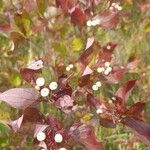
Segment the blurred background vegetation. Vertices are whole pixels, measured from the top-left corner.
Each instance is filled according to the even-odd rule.
[[[82,30],[84,34],[82,34],[81,29],[72,25],[69,18],[59,14],[61,14],[61,10],[57,9],[57,16],[48,12],[48,7],[55,6],[55,0],[37,0],[37,5],[35,0],[0,0],[0,92],[13,87],[30,86],[22,80],[18,69],[35,60],[44,57],[52,64],[54,64],[55,60],[60,57],[65,64],[76,61],[81,51],[85,46],[88,37],[94,36],[96,41],[103,45],[110,41],[112,41],[118,44],[115,51],[115,64],[124,65],[133,60],[136,64],[136,68],[131,72],[125,76],[122,82],[126,80],[126,79],[135,78],[139,79],[138,84],[138,88],[134,90],[132,95],[129,100],[129,105],[140,100],[146,100],[147,102],[145,117],[148,122],[150,122],[150,96],[149,98],[150,90],[150,1],[136,0],[122,0],[121,5],[127,14],[120,18],[120,22],[116,30],[107,30],[99,26],[91,28],[85,26]],[[15,120],[19,116],[19,112],[0,101],[0,150],[32,150],[32,138],[21,137],[20,135],[12,132],[5,123],[11,120]],[[107,129],[99,126],[96,130],[97,137],[104,142],[106,150],[147,150],[146,146],[142,143],[136,140],[135,136],[121,125],[118,125],[116,129]],[[103,88],[102,92],[104,96],[109,97],[115,92],[119,85],[111,86],[107,86]],[[39,107],[44,114],[51,112],[55,113],[62,120],[62,114],[56,109],[43,105]],[[51,71],[53,69],[49,66],[45,66],[42,73],[48,80],[55,77]],[[108,0],[103,0],[95,9],[97,12],[105,10],[108,6]],[[19,12],[23,5],[24,10],[23,12]],[[16,12],[21,13],[18,16]],[[79,147],[74,149],[80,149]]]

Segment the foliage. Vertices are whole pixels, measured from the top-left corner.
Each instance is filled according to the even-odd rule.
[[[117,1],[85,0],[0,0],[0,101],[0,149],[46,149],[50,150],[81,149],[93,150],[110,149],[137,149],[141,150],[150,148],[149,99],[150,90],[149,82],[149,65],[150,61],[149,56],[150,10],[149,0],[131,0]]]

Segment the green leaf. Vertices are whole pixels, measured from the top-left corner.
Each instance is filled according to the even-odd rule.
[[[3,4],[4,6],[3,1],[3,0],[0,0],[0,13],[3,9]]]
[[[60,43],[56,42],[57,43],[53,43],[53,48],[62,55],[65,56],[67,51],[66,46],[65,47],[64,43]]]
[[[25,35],[25,36],[29,36],[31,33],[31,20],[29,15],[24,9],[23,12],[20,14],[16,13],[18,14],[15,14],[14,18],[16,26],[18,27],[19,31]]]
[[[150,31],[150,21],[146,23],[144,27],[144,31],[145,33],[149,33]]]
[[[44,12],[46,11],[47,5],[47,0],[36,0],[36,1],[38,8],[39,12],[43,17]]]
[[[16,73],[13,73],[12,75],[11,73],[10,80],[11,85],[16,87],[21,85],[21,79],[20,74]]]
[[[81,38],[77,38],[73,39],[72,43],[72,47],[73,51],[80,51],[83,47],[84,46],[83,41]]]

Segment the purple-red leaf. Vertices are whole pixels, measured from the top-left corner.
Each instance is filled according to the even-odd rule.
[[[24,115],[23,115],[16,120],[9,123],[9,126],[15,131],[13,132],[17,132],[20,128],[23,121],[23,119]]]
[[[73,7],[74,7],[74,6],[76,2],[76,0],[56,0],[56,3],[57,7],[61,7],[61,9],[65,12],[69,11],[67,10],[70,9]]]
[[[113,70],[111,74],[110,75],[105,77],[107,80],[107,82],[111,83],[116,84],[121,80],[124,75],[125,71],[125,69],[119,68],[114,70]]]
[[[98,16],[98,17],[100,21],[100,25],[105,28],[108,29],[115,29],[117,27],[118,23],[118,16],[119,16],[117,12],[112,11],[108,10],[105,11]]]
[[[86,22],[86,16],[84,12],[79,8],[75,8],[75,9],[71,14],[71,22],[76,25],[84,25]]]
[[[33,88],[13,88],[15,89],[11,89],[4,92],[0,94],[0,100],[1,100],[7,103],[13,107],[15,108],[24,109],[28,107],[34,103],[37,102],[39,95],[38,91],[37,91]]]
[[[43,65],[43,61],[41,60],[37,60],[39,61],[35,61],[29,64],[27,68],[29,69],[36,70],[42,69],[44,66]]]
[[[123,86],[119,88],[115,95],[117,95],[115,96],[122,100],[122,103],[125,104],[134,86],[135,86],[136,80],[131,80],[129,81]]]
[[[32,107],[30,107],[26,108],[23,112],[24,116],[23,123],[31,122],[34,123],[43,123],[45,119],[44,115],[36,108]]]
[[[94,42],[95,39],[93,38],[95,37],[91,37],[87,39],[86,47],[85,50],[91,47]]]
[[[139,140],[143,141],[150,149],[150,124],[145,122],[144,121],[135,119],[130,117],[127,117],[123,119],[122,122],[123,124],[136,134],[139,138]]]
[[[81,124],[77,124],[73,125],[70,129],[70,134],[75,141],[80,143],[84,145],[85,146],[87,150],[103,150],[103,146],[102,143],[97,141],[94,131],[93,127],[89,125],[83,125],[85,124],[79,125]]]
[[[66,112],[68,110],[73,107],[74,100],[69,95],[65,95],[61,97],[55,103],[58,108],[60,108]],[[66,110],[66,111],[65,111]]]
[[[137,118],[138,118],[140,114],[141,114],[145,107],[145,104],[147,103],[143,102],[138,102],[136,103],[129,108],[130,109],[126,111],[125,114],[125,115],[130,116]]]
[[[25,81],[29,83],[34,82],[35,82],[35,81],[37,77],[38,71],[37,70],[33,70],[28,68],[21,68],[20,71],[21,76]]]
[[[99,120],[100,118],[100,125],[104,126],[102,127],[111,128],[115,128],[116,126],[116,125],[112,119],[113,118],[111,118],[107,116],[103,117],[102,115],[102,117],[100,116]]]

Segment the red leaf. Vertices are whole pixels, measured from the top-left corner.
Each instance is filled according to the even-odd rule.
[[[87,39],[86,47],[85,50],[89,48],[93,45],[95,39],[93,38],[95,37],[91,37]]]
[[[85,146],[87,150],[103,150],[103,146],[102,143],[97,141],[94,131],[93,127],[89,125],[83,125],[85,124],[79,125],[81,124],[77,124],[73,125],[70,129],[70,134],[75,141],[80,143],[84,145]]]
[[[126,126],[132,131],[139,137],[139,140],[143,141],[150,149],[150,124],[145,122],[141,120],[139,120],[132,118],[128,117],[124,119],[123,118],[122,123]]]
[[[69,11],[67,10],[73,8],[75,4],[76,0],[56,0],[56,3],[57,7],[61,7],[61,9],[65,12]]]
[[[107,42],[107,45],[103,47],[101,51],[99,53],[99,58],[96,64],[96,66],[103,66],[105,62],[110,62],[112,58],[113,52],[112,54],[113,51],[117,45],[114,43],[109,42],[108,44]]]
[[[38,71],[36,70],[31,69],[27,68],[21,68],[20,71],[20,73],[22,77],[25,81],[29,83],[34,82],[35,82],[35,81],[37,77]]]
[[[54,130],[59,130],[63,127],[61,127],[61,122],[53,115],[49,115],[47,118],[46,123]]]
[[[128,111],[125,112],[125,115],[128,116],[135,117],[135,118],[139,117],[139,116],[142,112],[144,110],[145,106],[146,103],[144,102],[138,102],[136,103],[130,107]]]
[[[81,70],[84,70],[87,66],[96,52],[96,49],[92,47],[89,48],[83,51],[78,60],[78,61],[81,66]]]
[[[116,68],[118,69],[112,71],[112,73],[108,76],[104,77],[108,80],[106,81],[110,83],[116,84],[123,78],[125,71],[125,69],[120,68]]]
[[[87,97],[87,101],[90,105],[91,106],[97,109],[101,108],[100,107],[100,103],[99,99],[95,98],[92,94],[88,94]]]
[[[117,95],[115,96],[122,100],[122,104],[125,104],[134,86],[135,86],[136,80],[131,80],[129,81],[123,86],[119,88],[115,95]]]
[[[86,16],[84,12],[79,8],[75,8],[75,9],[71,14],[71,22],[76,25],[84,25],[86,22]]]
[[[115,29],[117,27],[118,23],[118,18],[119,16],[117,12],[109,11],[111,10],[107,10],[105,11],[98,16],[98,17],[100,20],[100,25],[105,28],[108,29]]]
[[[23,112],[24,116],[23,123],[31,122],[32,123],[43,123],[45,119],[44,115],[36,108],[30,107],[26,108]]]
[[[15,131],[13,132],[17,132],[20,128],[23,121],[23,119],[24,115],[21,116],[21,117],[16,120],[9,123],[9,126]]]
[[[65,95],[61,97],[55,102],[55,103],[58,108],[60,108],[65,112],[67,112],[67,109],[69,112],[69,108],[70,110],[73,106],[74,101],[69,95]]]
[[[108,117],[110,116],[106,116],[104,117],[105,116],[100,116],[100,125],[104,126],[102,127],[111,128],[115,128],[116,126],[116,125],[112,119],[113,118]]]
[[[28,107],[32,104],[36,102],[37,102],[39,93],[35,89],[31,88],[13,88],[15,89],[11,89],[4,92],[0,94],[0,100],[1,100],[7,103],[13,107],[15,108],[24,109]]]
[[[3,32],[10,32],[11,31],[11,27],[9,23],[0,23],[0,31]]]

